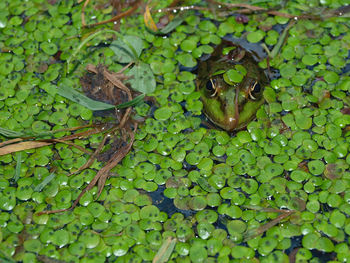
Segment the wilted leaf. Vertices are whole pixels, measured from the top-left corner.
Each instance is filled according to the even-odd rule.
[[[145,9],[144,18],[144,22],[147,28],[150,30],[155,32],[159,30],[158,29],[151,15],[150,10],[148,6],[148,4]]]
[[[0,156],[3,155],[11,153],[30,149],[37,148],[48,145],[53,144],[51,143],[44,142],[38,141],[25,141],[27,142],[22,142],[5,146],[0,148]]]

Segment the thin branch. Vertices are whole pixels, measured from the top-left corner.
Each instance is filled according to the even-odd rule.
[[[82,26],[87,28],[91,28],[96,26],[105,24],[117,21],[124,17],[129,16],[134,12],[135,12],[138,7],[139,7],[140,1],[137,1],[130,9],[122,13],[117,15],[110,19],[92,24],[86,25],[85,20],[85,18],[83,21],[84,12],[85,8],[83,9],[82,10],[82,16],[81,14],[82,20]],[[88,3],[89,0],[87,0]]]

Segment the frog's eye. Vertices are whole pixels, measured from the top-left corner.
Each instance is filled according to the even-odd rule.
[[[249,92],[249,96],[252,100],[256,100],[258,96],[262,89],[261,88],[260,84],[259,84],[256,80],[253,85],[249,87],[248,94]]]
[[[206,84],[206,88],[209,93],[210,91],[211,96],[215,96],[216,94],[216,88],[215,81],[216,83],[215,79],[213,80],[214,79],[209,79]]]

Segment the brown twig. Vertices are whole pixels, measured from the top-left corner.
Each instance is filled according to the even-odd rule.
[[[25,137],[17,138],[5,141],[0,143],[0,148],[5,146],[9,144],[17,143],[22,141],[30,139],[34,139],[35,137],[33,136],[29,136],[31,137]],[[85,125],[77,127],[61,129],[57,130],[55,130],[55,133],[63,131],[72,131],[80,129],[87,128],[95,125],[91,124],[88,124],[90,125]],[[40,141],[39,139],[38,141]]]
[[[0,148],[6,145],[16,143],[24,140],[22,139],[24,138],[17,138],[9,140],[8,140],[1,143],[0,144]]]
[[[168,12],[180,10],[182,11],[189,10],[194,10],[209,11],[210,9],[205,7],[189,6],[179,6],[177,7],[169,7],[160,9],[153,11],[153,13],[160,12]]]
[[[128,145],[122,148],[112,156],[108,162],[105,166],[106,167],[105,169],[106,171],[101,172],[98,181],[98,191],[97,198],[99,197],[103,190],[104,186],[109,174],[109,171],[117,165],[126,155],[131,149],[132,146],[134,141],[135,136],[134,135],[137,129],[137,122],[136,124],[135,122],[133,131],[130,134],[130,141]]]
[[[128,144],[113,155],[104,167],[101,168],[95,176],[90,182],[86,188],[84,188],[72,205],[71,207],[65,209],[61,209],[48,211],[44,211],[38,212],[38,215],[55,213],[67,211],[74,209],[79,202],[81,198],[86,192],[90,190],[98,183],[98,193],[97,198],[99,197],[104,187],[105,182],[108,177],[110,170],[118,164],[126,155],[130,150],[133,144],[134,140],[134,134],[137,128],[137,124],[135,124],[133,130],[130,134],[130,140]],[[118,127],[120,128],[120,124]]]
[[[84,3],[83,9],[82,7],[82,12],[81,16],[82,20],[82,26],[87,28],[91,28],[96,26],[106,24],[108,23],[117,21],[124,17],[129,16],[134,12],[135,12],[137,8],[138,8],[141,1],[137,1],[131,8],[124,12],[113,17],[113,18],[103,21],[92,24],[86,25],[85,20],[85,16],[84,14],[86,3],[90,1],[88,0]]]
[[[85,21],[85,9],[88,4],[90,0],[86,0],[84,3],[84,4],[82,8],[81,15],[82,25],[84,28],[86,24]]]
[[[296,212],[292,210],[278,210],[275,212],[279,211],[282,212],[279,216],[267,223],[257,228],[251,229],[247,231],[246,232],[244,235],[245,236],[244,241],[247,241],[263,233],[280,222],[285,218]]]
[[[131,93],[129,89],[123,84],[120,79],[126,79],[129,77],[126,77],[122,74],[121,74],[126,68],[132,64],[133,63],[129,63],[127,66],[122,69],[117,73],[113,73],[109,72],[106,68],[103,69],[103,73],[104,77],[110,81],[113,84],[119,88],[127,93],[129,100],[132,99]],[[96,74],[98,73],[98,71],[97,67],[91,64],[88,64],[86,68],[87,70]]]
[[[132,107],[128,107],[125,111],[121,120],[118,126],[113,128],[106,134],[96,150],[91,156],[87,163],[77,170],[80,171],[89,167],[93,162],[96,158],[98,154],[102,151],[103,147],[110,136],[118,130],[121,131],[120,134],[123,138],[125,135],[124,141],[127,141],[125,134],[127,131],[129,135],[129,143],[121,148],[111,156],[105,166],[101,168],[87,186],[82,191],[77,198],[73,203],[72,206],[66,209],[61,209],[48,211],[44,211],[38,212],[38,215],[45,214],[49,214],[67,211],[73,209],[78,204],[80,199],[86,192],[90,190],[97,184],[98,188],[97,198],[99,197],[103,190],[106,181],[109,175],[110,170],[118,164],[127,154],[130,151],[134,141],[135,135],[137,128],[137,123],[135,123],[132,132],[129,127],[124,127],[129,119]],[[128,87],[123,84],[119,78],[122,73],[126,68],[126,67],[117,73],[109,72],[105,67],[103,70],[103,76],[115,86],[120,89],[126,92],[129,101],[133,100],[131,92]],[[92,65],[88,65],[87,69],[91,72],[98,73],[98,69]]]
[[[69,174],[69,176],[76,174],[81,171],[91,166],[94,161],[99,153],[102,151],[103,147],[104,146],[107,139],[110,134],[110,132],[106,134],[96,150],[95,151],[90,157],[89,160],[76,171],[73,173]]]
[[[74,147],[78,149],[86,154],[91,155],[91,151],[86,149],[83,147],[68,141],[66,141],[62,139],[46,139],[42,140],[38,140],[38,141],[45,142],[57,143],[61,143]]]
[[[235,12],[240,13],[245,13],[260,12],[264,12],[270,15],[281,16],[281,17],[297,19],[319,19],[321,18],[316,16],[310,15],[294,15],[281,12],[273,10],[270,10],[265,8],[247,4],[241,3],[234,4],[232,3],[226,3],[218,2],[214,0],[206,0],[209,2],[214,5],[217,5],[224,6],[227,8],[244,8],[239,10],[235,10]]]

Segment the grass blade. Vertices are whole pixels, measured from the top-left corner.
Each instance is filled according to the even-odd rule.
[[[15,138],[24,136],[27,135],[21,132],[17,132],[9,129],[1,128],[0,129],[0,135],[3,135],[4,137]]]
[[[37,185],[34,189],[35,192],[39,192],[42,191],[43,188],[55,177],[55,173],[52,173],[50,174],[46,177],[45,177],[43,181]]]
[[[17,152],[16,155],[17,159],[16,157],[17,160],[15,172],[14,181],[17,182],[17,181],[20,177],[21,166],[21,162],[22,156],[21,152]]]
[[[170,256],[173,251],[177,241],[177,239],[173,237],[168,237],[163,243],[161,247],[159,249],[152,262],[153,263],[161,263],[168,262]]]
[[[140,95],[136,97],[132,100],[124,103],[122,103],[116,106],[117,109],[120,109],[130,107],[138,104],[144,99],[145,95],[143,94]]]

